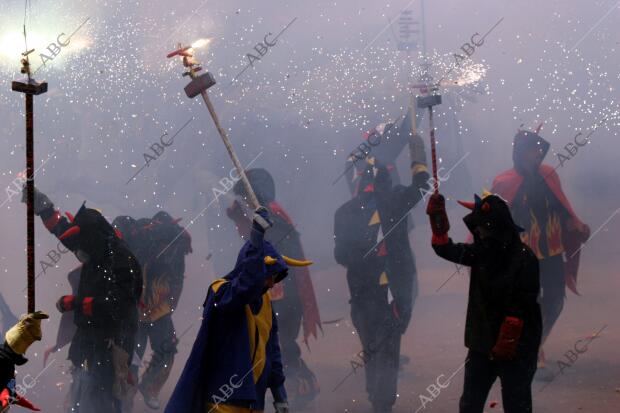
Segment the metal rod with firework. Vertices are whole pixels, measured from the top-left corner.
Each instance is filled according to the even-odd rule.
[[[32,77],[28,55],[34,51],[34,49],[23,51],[21,62],[22,64],[21,73],[26,75],[27,79],[12,82],[12,90],[25,94],[26,124],[26,179],[27,229],[27,303],[28,313],[33,313],[35,310],[35,249],[34,208],[34,131],[33,96],[42,94],[47,92],[48,84],[44,81],[40,83],[35,81]]]
[[[255,209],[260,207],[260,204],[245,173],[244,169],[236,154],[232,145],[224,129],[221,125],[214,107],[208,95],[207,90],[217,83],[210,72],[206,72],[200,75],[196,74],[203,69],[194,58],[193,53],[193,47],[199,47],[195,44],[191,46],[183,46],[179,43],[177,49],[167,55],[167,59],[177,56],[183,57],[183,64],[187,69],[182,76],[188,76],[192,79],[185,89],[186,95],[191,98],[201,95],[215,124],[217,130],[224,144],[242,182],[250,202]]]
[[[436,94],[437,88],[436,86],[430,86],[423,84],[418,84],[411,87],[419,89],[423,95],[417,97],[417,107],[422,108],[428,108],[429,118],[431,153],[434,193],[438,194],[438,186],[439,185],[438,176],[435,130],[433,116],[433,106],[438,105],[442,103],[441,96],[442,95]]]

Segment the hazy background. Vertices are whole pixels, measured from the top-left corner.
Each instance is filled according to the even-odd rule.
[[[161,208],[182,219],[193,239],[194,254],[188,256],[185,289],[175,319],[178,333],[184,332],[174,372],[161,397],[166,400],[183,365],[200,322],[201,306],[209,283],[231,268],[241,243],[224,211],[233,198],[228,195],[215,200],[213,190],[233,167],[202,101],[185,98],[181,61],[164,57],[180,42],[187,44],[203,37],[212,39],[207,48],[196,49],[196,56],[219,82],[210,91],[211,98],[243,164],[266,168],[275,176],[278,200],[294,219],[308,256],[314,260],[313,281],[324,321],[345,317],[342,323],[325,326],[325,335],[312,344],[308,362],[318,375],[323,390],[312,411],[367,411],[361,373],[334,394],[331,388],[349,373],[351,359],[361,348],[350,324],[345,272],[333,259],[333,213],[350,195],[344,178],[332,184],[343,170],[345,158],[358,145],[362,132],[405,113],[409,99],[408,84],[420,74],[418,55],[396,51],[394,36],[399,27],[393,23],[405,7],[419,15],[420,0],[387,2],[317,0],[313,2],[213,0],[186,3],[167,1],[31,1],[27,3],[26,25],[33,68],[42,63],[38,56],[61,33],[68,35],[89,18],[64,49],[34,76],[49,83],[49,92],[35,98],[35,156],[39,167],[35,183],[63,210],[75,212],[84,200],[111,220],[118,215],[151,216]],[[613,411],[620,405],[619,300],[617,233],[620,227],[618,113],[620,10],[614,1],[574,1],[437,0],[426,3],[426,42],[435,80],[454,67],[454,53],[476,33],[484,34],[503,18],[466,63],[483,74],[479,81],[465,87],[441,88],[445,103],[437,109],[438,153],[447,170],[465,153],[469,153],[442,189],[448,198],[454,238],[464,238],[463,212],[453,201],[490,187],[493,176],[512,166],[512,139],[518,128],[533,129],[544,120],[541,134],[552,144],[546,162],[554,166],[560,164],[552,151],[565,152],[563,147],[605,117],[609,120],[591,136],[591,142],[558,170],[563,187],[579,216],[590,225],[594,236],[583,249],[580,282],[582,297],[570,296],[549,346],[548,356],[557,360],[581,337],[607,326],[602,336],[571,373],[534,397],[538,412]],[[438,374],[448,374],[461,364],[465,353],[462,341],[467,285],[465,271],[438,292],[434,292],[455,269],[433,254],[422,204],[412,213],[417,228],[411,233],[422,291],[402,349],[412,360],[403,373],[398,409],[417,410],[419,396]],[[19,78],[19,55],[23,50],[24,1],[0,0],[0,187],[8,187],[25,164],[24,97],[10,90],[10,81]],[[25,312],[25,205],[1,192],[0,290],[15,313]],[[41,350],[53,343],[59,318],[53,303],[69,291],[66,274],[78,261],[68,254],[37,280],[37,306],[53,315],[44,328],[44,340],[29,351],[30,362],[19,374],[41,372]],[[49,411],[59,411],[68,386],[66,352],[61,352],[29,396]],[[127,184],[144,162],[143,156],[165,131],[170,136],[191,119],[164,154]],[[248,63],[247,55],[269,32],[271,38],[292,22],[273,47],[231,85],[231,81]],[[456,412],[462,377],[457,376],[452,387],[426,410]],[[37,263],[58,243],[37,220]],[[400,177],[409,184],[407,153],[399,159]],[[422,117],[422,132],[427,143],[427,119]]]

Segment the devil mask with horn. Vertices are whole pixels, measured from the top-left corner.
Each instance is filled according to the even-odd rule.
[[[475,202],[457,201],[463,206],[473,211],[464,217],[463,221],[474,236],[474,241],[487,240],[494,240],[506,243],[519,238],[519,233],[524,230],[514,223],[507,203],[499,196],[484,190],[482,197],[474,194]]]
[[[99,211],[86,207],[84,202],[74,217],[73,215],[66,213],[71,225],[66,231],[59,236],[64,245],[76,252],[77,258],[83,263],[92,258],[96,259],[107,253],[110,248],[110,243],[120,238],[120,233],[114,229],[102,215]]]

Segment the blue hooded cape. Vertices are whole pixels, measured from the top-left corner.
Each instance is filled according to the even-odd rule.
[[[257,249],[248,241],[241,249],[234,269],[228,275],[210,285],[204,305],[203,320],[192,350],[174,391],[165,409],[165,413],[205,413],[206,403],[215,403],[232,404],[242,402],[253,409],[263,410],[266,390],[270,388],[276,401],[286,401],[286,393],[284,389],[284,379],[277,330],[277,320],[272,310],[272,326],[266,345],[265,364],[262,373],[255,384],[253,374],[253,356],[250,352],[248,325],[246,310],[248,305],[255,311],[262,306],[265,296],[265,282],[268,277],[277,274],[283,278],[289,269],[281,256],[269,242],[263,242],[263,248]],[[276,264],[266,265],[263,258],[267,255],[277,259]]]

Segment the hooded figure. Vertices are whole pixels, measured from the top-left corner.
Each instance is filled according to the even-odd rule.
[[[354,197],[336,210],[334,221],[335,260],[347,269],[347,280],[350,292],[351,318],[360,338],[363,349],[366,378],[366,391],[376,413],[390,412],[396,400],[401,338],[408,326],[417,292],[417,277],[415,263],[409,240],[408,215],[427,190],[429,177],[426,167],[426,159],[424,145],[420,136],[415,135],[409,138],[412,177],[410,186],[393,185],[390,169],[371,156],[364,161],[365,166],[356,178]]]
[[[504,412],[509,413],[532,413],[531,383],[536,369],[536,360],[541,338],[542,322],[538,303],[539,279],[538,261],[530,248],[519,237],[522,228],[515,224],[505,201],[497,195],[486,194],[483,198],[475,196],[475,202],[459,202],[473,211],[462,219],[473,235],[474,244],[454,243],[448,236],[449,225],[443,196],[437,193],[431,196],[427,209],[433,233],[432,246],[438,256],[454,263],[471,267],[465,334],[465,345],[469,350],[465,365],[464,389],[460,401],[459,413],[482,413],[488,393],[498,376],[501,381]]]
[[[534,252],[540,263],[541,296],[540,301],[543,318],[543,344],[549,335],[563,308],[566,286],[577,295],[577,276],[581,245],[589,238],[590,230],[576,215],[561,186],[559,178],[554,168],[542,163],[549,149],[549,144],[537,132],[519,131],[514,139],[513,154],[514,168],[497,175],[491,190],[506,199],[511,208],[514,220],[525,229],[521,234],[522,239]],[[539,361],[540,374],[539,378],[549,380],[553,377],[550,371],[544,370],[545,366],[544,354],[542,348]]]
[[[173,365],[177,342],[172,316],[179,302],[183,287],[186,255],[192,252],[190,236],[178,223],[181,219],[173,219],[166,211],[160,211],[150,219],[140,219],[135,222],[135,231],[129,241],[131,249],[135,251],[141,264],[144,287],[140,302],[139,328],[136,339],[136,352],[139,359],[144,359],[148,341],[153,352],[138,386],[148,407],[155,409],[160,409],[159,394],[169,376]],[[132,369],[132,374],[138,376],[138,365]]]
[[[274,405],[278,413],[288,413],[287,395],[284,386],[284,376],[278,336],[278,324],[268,291],[287,276],[289,270],[287,264],[297,262],[281,255],[269,242],[263,240],[265,230],[269,227],[268,212],[263,207],[255,213],[250,237],[239,253],[234,269],[224,277],[216,280],[210,285],[204,305],[202,324],[185,367],[164,413],[225,413],[247,413],[264,411],[265,392],[270,388],[275,401]]]
[[[55,305],[60,312],[73,312],[73,319],[76,329],[71,341],[69,357],[73,365],[69,412],[120,412],[121,404],[128,388],[128,370],[135,343],[134,337],[138,324],[138,302],[142,288],[139,263],[119,235],[100,213],[83,205],[74,217],[68,213],[66,218],[60,214],[46,195],[35,189],[34,204],[35,214],[41,217],[46,228],[60,239],[65,247],[72,251],[82,263],[76,294],[62,296]]]
[[[312,336],[317,337],[317,333],[321,328],[321,321],[309,269],[304,266],[290,269],[289,275],[283,282],[276,285],[270,290],[270,297],[275,311],[278,315],[280,342],[284,367],[287,378],[287,390],[294,408],[301,408],[319,394],[319,386],[315,376],[303,360],[300,347],[296,341],[303,326],[303,340],[308,346],[308,338]],[[260,168],[247,170],[246,174],[255,192],[260,204],[268,208],[273,224],[265,238],[284,255],[304,259],[304,253],[299,235],[289,215],[276,200],[275,182],[267,170]],[[236,201],[227,210],[227,214],[235,223],[240,236],[248,240],[251,221],[245,215],[240,203]],[[239,180],[233,190],[236,195],[244,197],[246,193]]]

